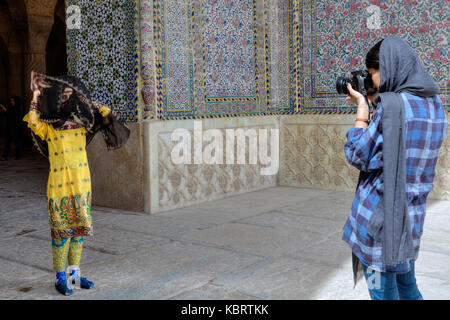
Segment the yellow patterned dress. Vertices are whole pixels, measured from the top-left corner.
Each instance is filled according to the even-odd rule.
[[[51,237],[54,239],[93,235],[91,211],[91,181],[86,149],[86,137],[87,131],[84,127],[65,130],[55,130],[51,124],[39,120],[39,112],[31,110],[23,118],[33,132],[48,144],[50,167],[47,188],[47,200]],[[99,110],[104,117],[109,113],[110,109],[102,106]]]

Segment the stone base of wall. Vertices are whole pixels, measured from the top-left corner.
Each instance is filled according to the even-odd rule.
[[[102,134],[98,133],[87,147],[88,159],[91,173],[92,187],[92,201],[93,205],[133,211],[144,211],[144,155],[142,145],[142,124],[132,123],[126,124],[130,128],[131,132],[128,142],[121,148],[116,150],[107,150]]]
[[[301,116],[282,116],[280,120],[282,129],[280,138],[281,154],[280,185],[317,188],[335,190],[354,190],[358,179],[359,171],[348,164],[345,157],[344,148],[346,140],[346,133],[352,126],[354,115],[303,115]]]
[[[157,212],[185,206],[269,187],[277,186],[277,175],[261,175],[260,170],[262,166],[258,164],[249,164],[248,151],[248,141],[246,147],[246,164],[226,164],[225,141],[223,141],[224,151],[224,164],[193,164],[174,164],[171,160],[171,151],[176,142],[171,142],[171,135],[174,130],[182,128],[189,130],[193,137],[194,122],[200,123],[203,131],[210,129],[219,129],[223,137],[226,137],[225,129],[255,129],[255,133],[260,129],[279,129],[279,121],[277,117],[241,117],[243,118],[221,119],[186,120],[177,120],[157,122],[146,122],[144,128],[145,136],[150,138],[146,141],[146,147],[149,152],[149,170],[150,174],[149,181],[149,198],[146,204],[146,212]],[[234,153],[234,163],[238,160],[235,148]],[[193,138],[191,138],[192,144],[191,154],[194,155]],[[211,143],[203,141],[203,147]]]
[[[335,190],[354,191],[358,180],[359,171],[347,163],[344,151],[347,131],[354,126],[354,115],[303,115],[301,116],[281,116],[280,121],[281,132],[280,137],[281,162],[279,177],[280,185],[289,186],[317,188]],[[433,184],[434,188],[429,195],[429,199],[450,200],[450,130],[447,130],[447,136],[442,145],[436,169],[436,173]]]

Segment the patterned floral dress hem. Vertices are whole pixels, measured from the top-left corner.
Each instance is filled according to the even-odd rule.
[[[79,226],[81,227],[77,227],[61,230],[51,230],[51,235],[52,239],[69,238],[81,236],[92,236],[93,234],[93,227],[91,226]]]

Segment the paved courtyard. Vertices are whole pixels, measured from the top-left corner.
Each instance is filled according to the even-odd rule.
[[[369,299],[366,283],[361,280],[353,290],[350,249],[341,239],[342,231],[352,201],[353,193],[284,187],[276,187],[151,215],[94,206],[92,212],[95,236],[86,238],[80,272],[96,283],[93,290],[77,290],[71,297],[64,297],[57,293],[54,287],[55,276],[52,270],[51,246],[45,198],[48,163],[39,154],[25,155],[24,160],[0,162],[0,299]],[[418,285],[425,299],[450,299],[450,201],[429,200],[421,251],[416,266]]]

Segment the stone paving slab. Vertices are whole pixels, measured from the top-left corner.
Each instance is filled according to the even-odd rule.
[[[171,238],[177,238],[187,232],[194,230],[200,230],[211,226],[211,224],[207,224],[200,220],[187,220],[185,219],[181,220],[173,217],[157,216],[142,214],[116,214],[118,215],[110,214],[108,219],[103,219],[95,224],[93,228],[113,228],[132,232],[136,232]]]
[[[108,228],[109,227],[103,227],[99,228],[94,228],[94,236],[89,236],[84,238],[83,248],[87,248],[96,251],[114,255],[120,255],[131,251],[135,251],[144,246],[146,247],[157,246],[170,241],[169,239],[145,234]],[[48,230],[45,232],[34,233],[31,237],[44,240],[50,242],[51,238]]]
[[[332,191],[313,189],[307,189],[307,188],[299,190],[297,188],[287,187],[272,187],[261,190],[250,192],[240,195],[233,196],[232,206],[230,203],[229,198],[214,200],[214,205],[210,202],[205,202],[190,206],[193,208],[211,209],[233,213],[238,213],[245,212],[249,215],[265,212],[277,209],[281,206],[286,206],[293,203],[297,203],[300,201],[310,199],[317,196],[319,192],[325,195],[333,192]]]
[[[6,194],[13,194],[16,196],[20,196],[24,193],[30,193],[36,195],[46,195],[46,190],[48,177],[49,167],[48,161],[43,157],[38,155],[38,158],[29,155],[25,155],[23,160],[0,162],[0,196]],[[13,192],[20,188],[20,195]],[[0,209],[0,213],[4,211]]]
[[[450,281],[445,281],[441,279],[436,278],[427,276],[417,271],[416,274],[416,278],[418,287],[422,295],[425,300],[450,300]]]
[[[320,195],[314,198],[302,201],[286,206],[281,207],[277,210],[284,213],[288,213],[317,218],[336,221],[340,222],[344,221],[345,222],[350,212],[351,202],[345,201],[343,203],[339,201],[333,202],[326,200],[326,196]]]
[[[209,208],[203,207],[194,207],[191,206],[174,210],[159,212],[150,215],[154,217],[160,216],[159,217],[173,218],[178,220],[176,221],[198,221],[204,224],[203,228],[206,227],[218,225],[225,223],[236,221],[240,219],[249,217],[260,214],[251,211],[241,210],[232,213],[210,206]]]
[[[348,260],[351,260],[351,251],[347,244],[341,240],[342,236],[342,232],[336,231],[328,237],[317,243],[312,244],[312,245],[287,254],[290,257],[302,260],[307,260],[323,266],[327,266],[331,268],[341,268],[344,263]]]
[[[267,212],[243,219],[235,220],[235,222],[269,227],[274,226],[281,228],[295,229],[299,232],[302,231],[318,233],[327,236],[335,232],[344,226],[346,220],[339,221],[325,220],[327,219],[299,215],[275,210],[273,211]]]
[[[427,199],[427,205],[426,207],[427,213],[440,213],[446,215],[446,216],[448,220],[448,215],[450,212],[450,201],[435,200],[431,199]],[[429,215],[432,216],[436,216],[434,215]]]
[[[5,260],[23,264],[29,266],[45,271],[53,272],[51,245],[51,241],[24,236],[22,237],[17,237],[13,239],[0,241],[0,258]],[[88,264],[96,261],[100,261],[111,258],[111,255],[89,249],[85,249],[83,252],[83,264]]]
[[[432,277],[444,281],[449,281],[449,276],[450,256],[446,254],[427,251],[425,250],[420,250],[418,259],[416,261],[415,267],[417,275],[423,275],[428,277]],[[447,295],[450,300],[450,292],[448,292]]]
[[[444,254],[450,256],[450,234],[449,230],[445,231],[440,228],[437,229],[430,227],[429,228],[425,227],[424,230],[421,241],[421,250],[424,250],[432,252]]]
[[[0,240],[12,239],[18,236],[33,233],[39,231],[45,231],[50,234],[50,232],[47,212],[37,211],[26,211],[22,210],[20,211],[14,211],[0,214],[0,223],[1,227]]]
[[[426,212],[424,224],[424,233],[427,230],[434,230],[440,233],[445,233],[448,229],[450,210],[446,210],[445,206],[436,206]],[[432,211],[437,210],[439,211]]]
[[[265,256],[280,255],[280,254],[294,251],[318,241],[323,237],[318,234],[310,232],[299,232],[295,230],[289,230],[273,227],[269,227],[237,223],[228,223],[216,227],[212,227],[207,229],[188,233],[184,235],[184,239],[188,239],[203,242],[209,243],[226,248],[231,248],[240,252],[249,252]]]
[[[14,290],[18,291],[17,288],[27,287],[30,282],[36,279],[48,276],[50,272],[41,270],[18,262],[14,262],[6,260],[0,258],[0,291],[10,288],[15,288]],[[54,276],[52,271],[51,275]]]
[[[213,284],[221,285],[226,289],[236,291],[242,294],[260,298],[261,299],[310,299],[316,287],[304,284],[309,279],[314,279],[316,283],[322,283],[322,277],[327,274],[327,268],[304,261],[301,261],[287,257],[281,257],[277,259],[267,259],[264,264],[255,264],[234,274],[234,277],[225,277],[216,279]]]
[[[46,210],[46,198],[44,194],[27,192],[21,192],[20,194],[16,191],[11,189],[7,186],[0,186],[0,213],[5,214],[14,211],[26,210],[33,211],[42,211]]]
[[[222,286],[215,285],[208,283],[203,286],[196,289],[191,290],[172,297],[173,300],[257,300],[257,298],[228,290]]]
[[[364,278],[361,277],[353,289],[354,284],[351,259],[343,259],[343,261],[339,267],[332,267],[334,268],[325,267],[319,278],[309,278],[304,281],[304,285],[305,287],[314,289],[312,293],[305,299],[314,300],[370,300],[370,298]],[[324,266],[324,263],[319,265]]]

